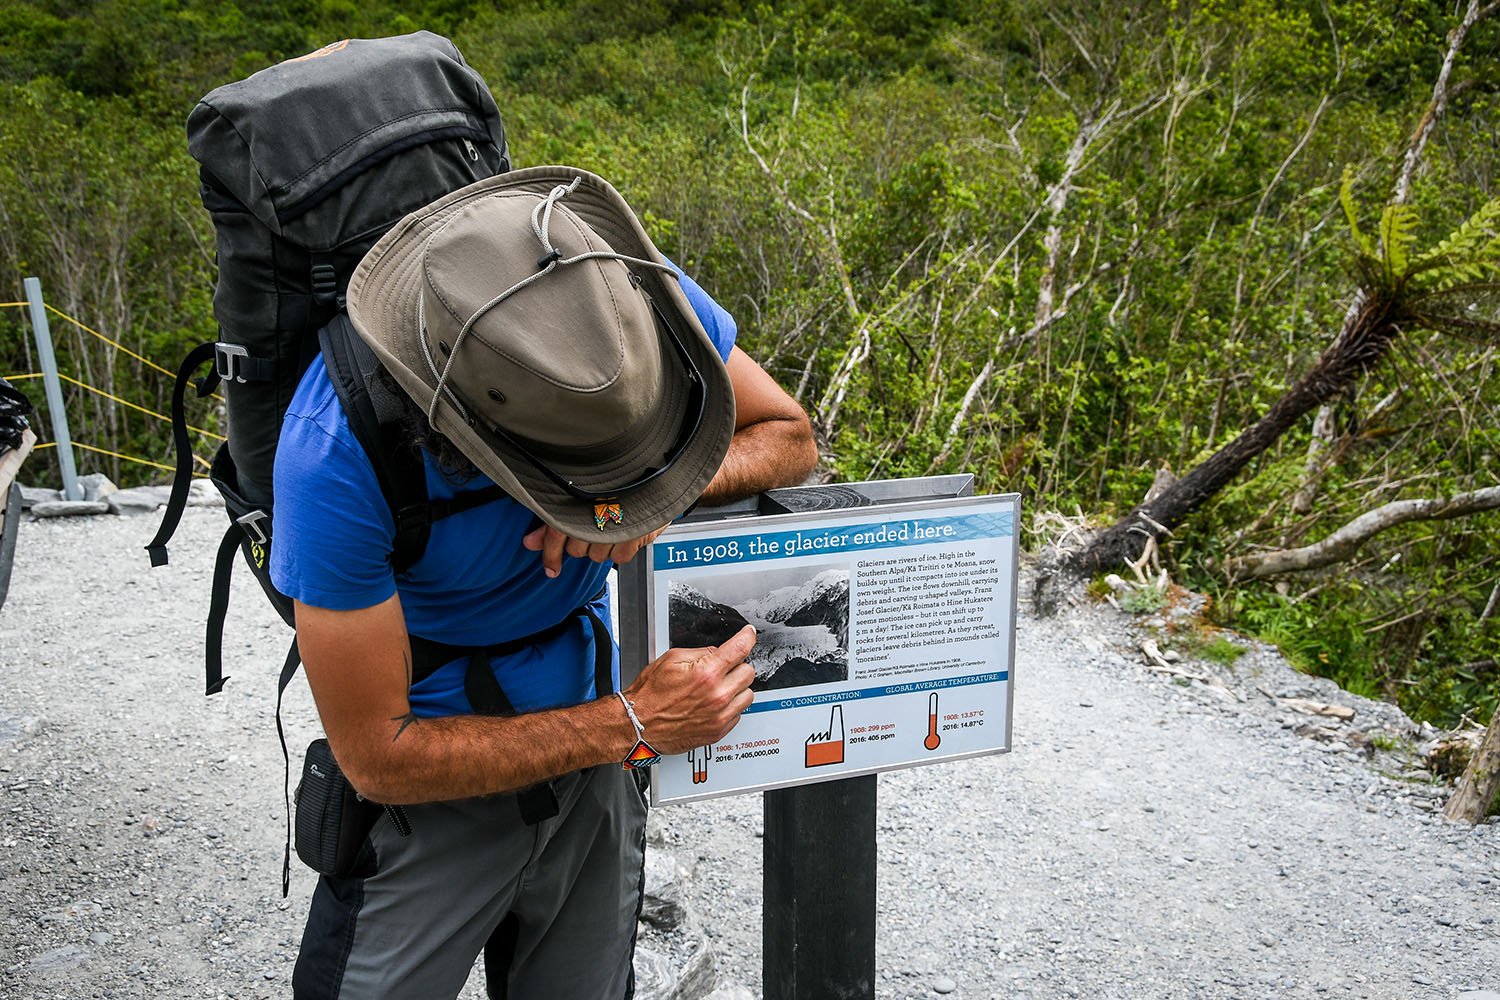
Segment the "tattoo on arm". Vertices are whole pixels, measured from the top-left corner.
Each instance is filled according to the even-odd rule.
[[[391,717],[391,721],[399,723],[397,730],[392,739],[393,744],[410,726],[416,724],[419,720],[414,711],[409,708],[407,712],[399,716]],[[403,658],[406,672],[408,691],[412,683],[412,664],[409,652],[403,651]]]
[[[398,728],[392,739],[393,743],[411,726],[416,724],[419,720],[414,711],[409,710],[405,714],[398,716],[392,717],[391,721],[400,723]]]

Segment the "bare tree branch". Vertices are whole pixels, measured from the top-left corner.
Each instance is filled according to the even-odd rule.
[[[997,344],[981,370],[971,382],[962,399],[958,410],[951,421],[941,448],[928,467],[928,475],[940,467],[949,458],[978,395],[994,372],[996,356],[1007,346],[1026,342],[1037,337],[1053,324],[1067,315],[1069,301],[1080,290],[1086,286],[1086,282],[1078,282],[1065,289],[1062,304],[1050,310],[1027,330],[1020,334],[1012,337],[1004,344]]]
[[[1484,609],[1477,621],[1481,624],[1493,615],[1497,606],[1497,602],[1500,602],[1500,580],[1497,580]]]
[[[1312,432],[1304,465],[1303,481],[1291,500],[1290,509],[1294,515],[1304,516],[1311,511],[1326,465],[1324,457],[1334,438],[1333,406],[1325,402],[1319,408],[1315,417]]]
[[[1226,562],[1226,570],[1240,578],[1255,578],[1321,568],[1350,558],[1365,541],[1379,533],[1401,524],[1416,520],[1446,520],[1500,507],[1500,485],[1455,495],[1451,498],[1417,499],[1394,501],[1360,515],[1321,541],[1307,546],[1237,557]]]
[[[827,225],[821,223],[794,199],[752,141],[748,123],[748,103],[753,77],[742,86],[740,113],[740,132],[743,143],[785,206],[823,237],[827,245],[833,270],[843,292],[846,308],[852,318],[857,318],[860,312],[849,273],[842,257],[836,231],[831,220]]]
[[[1404,156],[1402,169],[1394,187],[1391,204],[1405,204],[1409,198],[1411,183],[1433,129],[1446,108],[1449,95],[1449,78],[1468,31],[1479,21],[1491,14],[1500,4],[1494,3],[1482,8],[1478,0],[1469,0],[1464,17],[1447,35],[1448,44],[1434,88],[1432,100],[1413,133]]]

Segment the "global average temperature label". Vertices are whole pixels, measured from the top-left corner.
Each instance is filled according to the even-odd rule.
[[[1019,500],[1009,494],[671,528],[651,547],[649,579],[652,655],[670,648],[716,645],[750,622],[758,632],[750,663],[755,669],[754,702],[725,738],[660,762],[653,772],[653,800],[662,803],[785,786],[1002,751],[1009,748]]]

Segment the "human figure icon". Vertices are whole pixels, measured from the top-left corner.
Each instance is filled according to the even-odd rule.
[[[712,745],[703,745],[694,748],[688,752],[689,763],[692,769],[692,779],[694,784],[706,783],[708,779],[708,764],[712,757]]]

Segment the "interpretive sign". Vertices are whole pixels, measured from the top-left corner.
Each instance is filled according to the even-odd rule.
[[[748,623],[756,627],[754,702],[726,738],[661,761],[652,774],[652,801],[662,803],[789,786],[1009,750],[1019,516],[1018,495],[958,498],[671,526],[651,547],[646,586],[651,656],[673,647],[717,646]]]

